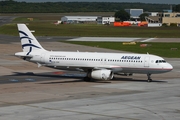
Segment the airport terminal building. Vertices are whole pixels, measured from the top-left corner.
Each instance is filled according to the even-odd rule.
[[[162,13],[158,13],[157,16],[150,16],[146,17],[146,21],[149,23],[160,23],[169,25],[173,23],[173,24],[177,24],[177,26],[180,26],[180,13],[171,12],[173,13],[169,12],[160,12]]]
[[[162,19],[162,23],[164,23],[170,25],[172,23],[177,23],[179,27],[180,23],[180,13],[163,13],[162,17],[163,15]]]

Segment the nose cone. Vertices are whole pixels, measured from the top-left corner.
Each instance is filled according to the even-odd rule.
[[[168,72],[172,70],[173,70],[173,66],[170,64],[168,62],[165,68],[167,71]]]

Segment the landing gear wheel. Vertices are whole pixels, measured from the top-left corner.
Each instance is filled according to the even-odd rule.
[[[152,79],[148,79],[148,83],[153,81],[152,80]]]
[[[151,75],[152,74],[147,74],[148,78],[147,82],[148,80],[148,82],[152,82]]]

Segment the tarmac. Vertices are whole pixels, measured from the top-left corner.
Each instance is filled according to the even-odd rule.
[[[164,58],[175,67],[172,72],[162,74],[152,75],[153,83],[147,83],[147,75],[136,74],[127,77],[123,76],[115,76],[115,79],[111,81],[102,81],[86,82],[82,80],[86,73],[71,71],[63,71],[42,67],[38,68],[36,64],[30,63],[22,60],[14,56],[15,51],[16,52],[22,51],[19,38],[12,36],[0,35],[0,109],[0,120],[7,120],[11,119],[16,120],[86,120],[158,120],[179,120],[180,118],[180,58]],[[57,42],[57,40],[67,40],[75,38],[63,37],[38,37],[39,41],[45,49],[51,50],[68,51],[81,51],[104,52],[124,52],[120,51],[77,45],[69,44],[61,42]],[[160,39],[153,39],[154,43]],[[175,42],[179,42],[177,38]]]

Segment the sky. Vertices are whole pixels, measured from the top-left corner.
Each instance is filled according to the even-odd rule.
[[[149,3],[153,3],[168,4],[180,4],[180,0],[16,0],[14,1],[18,1],[33,2],[134,2]]]

